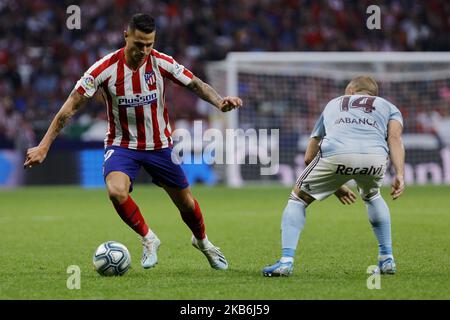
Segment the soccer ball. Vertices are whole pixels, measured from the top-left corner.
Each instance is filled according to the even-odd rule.
[[[127,248],[122,244],[118,242],[114,241],[107,241],[99,246],[95,252],[93,258],[93,264],[95,269],[100,275],[105,276],[120,276],[127,272],[131,265],[131,257]]]

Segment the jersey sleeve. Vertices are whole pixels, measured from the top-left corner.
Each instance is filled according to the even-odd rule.
[[[192,72],[184,66],[180,64],[172,57],[158,52],[155,55],[157,59],[159,69],[163,77],[167,78],[176,83],[180,85],[185,86],[189,85],[192,80],[194,76]]]
[[[115,52],[107,55],[93,64],[83,75],[78,81],[75,86],[75,90],[84,96],[88,98],[93,97],[96,92],[106,78],[108,72],[108,68],[117,61],[119,56],[117,52]]]
[[[389,120],[397,120],[403,127],[403,118],[401,113],[399,109],[394,105],[390,103],[390,113]]]
[[[78,81],[75,86],[75,90],[79,93],[88,98],[92,98],[98,89],[101,83],[100,81],[100,77],[94,78],[89,72],[85,72],[81,78]]]
[[[324,123],[324,121],[323,112],[316,122],[312,132],[310,136],[312,138],[318,137],[323,138],[326,134]]]

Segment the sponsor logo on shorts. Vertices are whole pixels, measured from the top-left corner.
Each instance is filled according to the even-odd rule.
[[[111,157],[115,150],[111,149],[107,151],[104,156],[104,160],[105,162]]]
[[[383,170],[383,165],[376,167],[372,166],[368,167],[348,167],[344,165],[338,165],[335,173],[337,174],[346,175],[358,175],[356,174],[363,175],[378,175],[382,174]]]

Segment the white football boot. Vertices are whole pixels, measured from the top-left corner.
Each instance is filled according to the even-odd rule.
[[[146,269],[154,267],[158,262],[157,253],[158,250],[161,243],[161,242],[158,237],[154,234],[149,238],[143,237],[141,239],[143,247],[143,253],[141,263],[142,267]]]
[[[220,270],[224,270],[228,268],[228,263],[226,259],[219,249],[221,248],[214,246],[206,237],[202,242],[204,243],[199,243],[199,241],[192,235],[192,245],[203,253],[207,258],[209,263],[212,268]]]
[[[394,259],[392,255],[386,255],[384,256],[379,256],[378,259],[378,270],[375,270],[374,274],[375,273],[387,274],[392,275],[396,273],[397,269],[396,270],[396,265]]]

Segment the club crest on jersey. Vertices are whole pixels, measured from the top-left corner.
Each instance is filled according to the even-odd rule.
[[[155,84],[156,82],[156,76],[154,71],[150,71],[152,72],[147,72],[144,74],[144,78],[146,83],[148,86],[149,87]]]

